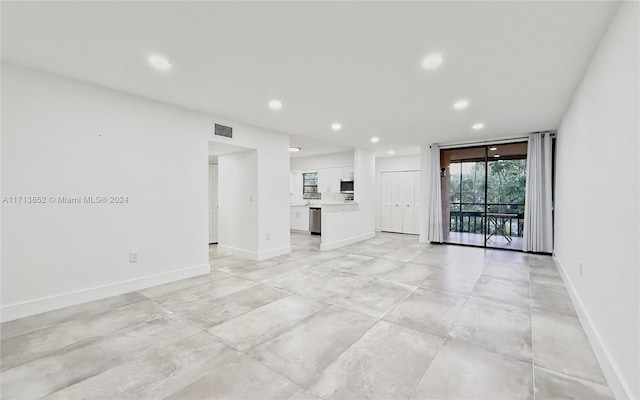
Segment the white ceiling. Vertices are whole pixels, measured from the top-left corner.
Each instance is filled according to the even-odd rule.
[[[556,128],[618,2],[575,1],[513,2],[58,2],[2,2],[2,59],[189,108],[209,112],[239,121],[295,135],[291,144],[304,147],[299,156],[346,149],[357,146],[373,149],[384,155],[390,148],[401,154],[416,152],[420,144],[504,137]],[[172,62],[172,69],[164,73],[151,69],[146,58],[153,52],[168,56]],[[442,53],[444,60],[440,68],[430,72],[420,68],[421,59],[432,51]],[[453,102],[464,97],[471,103],[465,111],[452,110]],[[273,97],[283,101],[284,108],[276,113],[266,106]],[[472,131],[471,124],[483,121],[487,127],[481,131]],[[329,126],[340,121],[344,129],[334,133]],[[369,142],[371,135],[382,139],[375,146]]]

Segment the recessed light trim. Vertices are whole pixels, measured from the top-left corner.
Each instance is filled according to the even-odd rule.
[[[373,137],[369,140],[373,143],[378,143],[380,139],[377,137]]]
[[[394,150],[390,150],[389,149],[388,154],[391,155],[395,154],[395,151]]]
[[[435,54],[430,54],[424,57],[421,64],[423,68],[427,70],[431,70],[435,69],[441,65],[442,61],[442,56],[441,54],[433,53]]]
[[[453,108],[459,110],[461,110],[467,108],[469,104],[468,100],[463,100],[465,99],[457,101],[453,104]]]
[[[477,123],[472,126],[472,128],[475,130],[480,130],[484,128],[484,123]]]
[[[156,69],[165,71],[166,70],[170,69],[172,65],[170,60],[169,60],[165,57],[158,55],[150,55],[148,58],[150,65]]]
[[[341,130],[342,126],[340,123],[334,123],[331,125],[331,129],[335,131],[337,131]]]
[[[301,148],[299,147],[290,147],[289,150],[289,152],[297,152],[301,151]]]
[[[273,110],[279,110],[283,107],[283,103],[279,100],[277,99],[273,99],[269,101],[268,106]]]
[[[497,147],[490,147],[489,150],[492,151],[496,151],[497,149]]]

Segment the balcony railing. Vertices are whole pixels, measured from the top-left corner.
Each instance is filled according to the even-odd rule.
[[[450,232],[460,232],[484,234],[487,223],[486,216],[484,210],[484,204],[470,203],[451,203],[450,212]],[[500,221],[500,225],[504,227],[505,234],[514,237],[522,237],[524,224],[524,204],[487,204],[487,212],[490,217]]]

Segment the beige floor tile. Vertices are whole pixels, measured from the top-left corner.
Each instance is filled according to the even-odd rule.
[[[534,309],[532,309],[532,334],[535,365],[564,374],[602,384],[607,384],[587,338],[578,319],[575,317],[553,314]]]
[[[493,352],[488,351],[480,347],[461,342],[448,340],[431,364],[416,392],[413,399],[533,399],[533,373],[531,363],[524,363]]]
[[[387,321],[393,322],[406,327],[442,337],[446,337],[458,316],[465,301],[464,298],[442,292],[431,291],[421,288],[419,288],[410,296],[399,304],[388,314],[383,318]]]
[[[253,310],[209,329],[208,332],[234,348],[244,351],[264,342],[288,329],[314,314],[327,307],[328,304],[296,295],[290,295]]]
[[[242,354],[224,345],[208,334],[202,332],[177,341],[155,352],[151,356],[137,358],[61,390],[53,394],[48,398],[63,400],[95,398],[108,399],[153,399],[164,398],[192,383],[210,371],[220,369],[229,362]]]
[[[245,355],[241,356],[229,361],[185,387],[166,397],[167,400],[192,399],[287,399],[300,388],[278,373]]]
[[[591,382],[561,374],[541,368],[535,366],[534,370],[536,399],[542,400],[561,399],[588,400],[588,399],[599,400],[614,400],[614,396],[607,386]]]
[[[520,308],[471,296],[466,302],[450,334],[450,338],[475,344],[491,351],[497,352],[527,362],[531,362],[532,358],[531,319],[529,310]]]
[[[39,398],[117,366],[130,358],[152,354],[170,343],[183,338],[197,334],[200,330],[186,321],[174,315],[169,315],[165,317],[89,341],[66,351],[59,351],[20,365],[14,368],[3,371],[0,377],[3,399]]]
[[[171,312],[152,301],[146,300],[116,308],[112,311],[69,320],[53,326],[1,341],[0,346],[2,357],[2,370],[15,367],[23,363],[43,357],[59,351],[69,349],[86,341],[109,335],[121,330],[166,316]]]
[[[256,359],[285,376],[297,384],[305,387],[311,379],[363,335],[370,328],[375,324],[376,319],[362,314],[334,306],[330,306],[302,322],[297,326],[285,332],[274,339],[255,348],[251,353]]]
[[[409,399],[413,393],[432,360],[442,345],[442,338],[402,327],[385,321],[380,321],[317,376],[308,390],[322,398],[331,399]]]
[[[412,293],[416,289],[382,281],[375,281],[370,284],[353,292],[345,297],[335,300],[334,304],[378,318],[381,318],[389,312],[392,308],[403,300]]]

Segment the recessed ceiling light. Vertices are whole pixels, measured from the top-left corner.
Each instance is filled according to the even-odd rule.
[[[151,55],[148,60],[151,65],[155,68],[159,70],[167,70],[171,68],[171,61],[166,58],[162,56],[156,55]]]
[[[495,158],[499,158],[501,156],[499,154],[495,154],[494,156]]]
[[[331,128],[332,130],[337,131],[341,129],[342,127],[340,123],[333,123],[331,126]]]
[[[453,106],[454,108],[459,110],[464,109],[469,105],[467,104],[469,104],[467,100],[460,100],[456,102],[455,102]]]
[[[425,57],[422,61],[422,67],[425,69],[431,70],[437,68],[442,62],[442,56],[439,54],[430,54]]]
[[[489,150],[492,151],[496,151],[497,149],[497,147],[490,147]]]
[[[276,99],[270,100],[268,104],[270,108],[274,110],[278,110],[282,108],[283,105],[281,101]]]
[[[291,152],[297,152],[301,151],[301,148],[299,147],[290,147],[289,150]]]
[[[394,150],[390,150],[389,152],[388,150],[388,154],[392,155],[396,153],[395,152]]]
[[[482,123],[477,123],[472,126],[472,128],[475,130],[479,130],[483,128],[484,128],[484,124]]]
[[[373,137],[369,140],[373,143],[377,143],[379,142],[379,138],[377,137]]]

